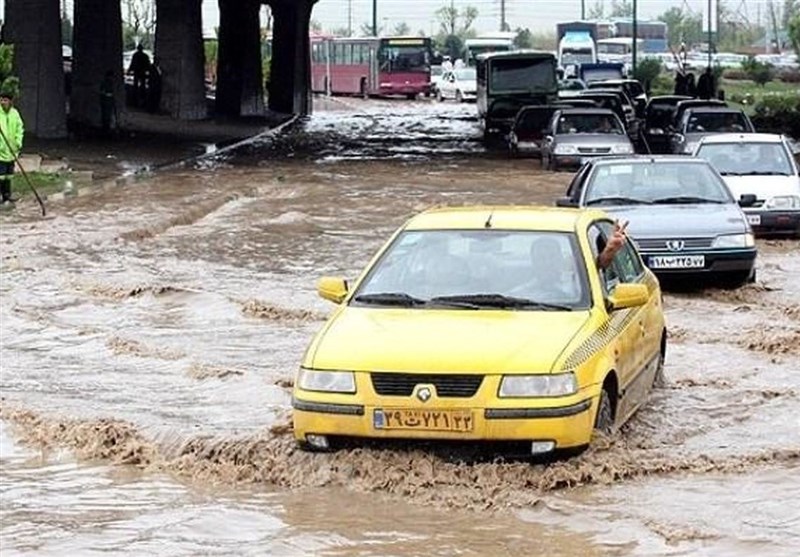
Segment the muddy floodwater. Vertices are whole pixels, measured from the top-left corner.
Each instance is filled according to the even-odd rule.
[[[49,218],[40,220],[32,203],[1,217],[0,308],[0,545],[3,555],[130,555],[523,556],[798,556],[800,545],[800,245],[796,240],[759,240],[758,282],[739,289],[668,292],[665,297],[669,334],[665,384],[622,431],[578,457],[546,465],[496,461],[464,463],[419,448],[353,449],[330,455],[305,454],[294,449],[290,426],[290,384],[306,346],[333,307],[315,296],[315,278],[326,273],[354,278],[390,233],[410,215],[434,205],[552,203],[563,191],[571,175],[540,172],[538,160],[511,160],[483,149],[472,105],[344,99],[280,136],[95,193],[51,204]]]

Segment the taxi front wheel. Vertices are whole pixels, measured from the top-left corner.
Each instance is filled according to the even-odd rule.
[[[613,410],[610,395],[605,387],[601,392],[598,404],[598,409],[594,426],[594,429],[605,434],[611,434],[612,432],[614,420],[613,419]]]

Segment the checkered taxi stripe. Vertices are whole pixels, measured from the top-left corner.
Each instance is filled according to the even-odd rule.
[[[626,310],[617,312],[586,339],[568,356],[563,365],[563,369],[568,370],[573,370],[585,362],[610,343],[620,332],[624,330],[633,319],[636,313],[636,309],[628,309]]]

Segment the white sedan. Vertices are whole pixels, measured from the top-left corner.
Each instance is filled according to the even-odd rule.
[[[448,71],[443,74],[437,89],[437,98],[440,102],[446,99],[453,99],[458,102],[473,101],[476,99],[477,82],[476,68],[463,67]]]
[[[790,144],[783,135],[750,133],[746,134],[715,134],[702,138],[694,154],[709,161],[722,176],[731,191],[739,200],[750,224],[756,233],[784,233],[800,235],[800,170],[794,158]]]

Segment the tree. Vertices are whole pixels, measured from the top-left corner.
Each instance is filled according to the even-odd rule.
[[[393,30],[393,34],[396,36],[406,36],[411,34],[410,26],[405,22],[401,22],[396,24]]]
[[[774,73],[773,68],[770,64],[760,62],[751,57],[741,65],[750,80],[763,87],[768,82],[774,78]]]
[[[784,0],[783,8],[782,13],[782,24],[784,29],[789,29],[790,23],[795,16],[800,15],[800,0]]]
[[[462,38],[470,33],[472,25],[478,15],[478,11],[475,7],[467,6],[460,11],[456,8],[451,6],[443,6],[436,11],[435,15],[440,27],[440,34],[445,35],[457,35]]]
[[[604,1],[600,0],[600,1],[591,6],[587,13],[587,20],[601,20],[605,19],[605,10]]]
[[[612,5],[611,10],[610,17],[633,17],[633,8],[631,0],[612,0]]]
[[[666,23],[668,28],[668,40],[670,45],[674,48],[678,48],[681,43],[686,43],[687,47],[704,39],[702,28],[702,16],[699,14],[689,13],[685,13],[681,8],[673,7],[658,16],[658,20]]]
[[[516,28],[516,36],[514,39],[514,46],[518,49],[528,49],[533,48],[533,36],[531,32],[528,28]]]
[[[155,19],[155,0],[123,0],[122,6],[123,26],[123,40],[126,48],[134,48],[138,42],[148,47],[153,47],[153,40],[156,22]]]
[[[788,27],[789,38],[795,49],[796,53],[800,56],[800,14],[796,14],[789,22]]]
[[[321,23],[317,20],[313,19],[311,19],[309,26],[309,28],[312,32],[316,33],[320,33],[323,31],[323,27]]]
[[[373,29],[371,23],[362,23],[359,30],[362,36],[373,36]],[[376,35],[379,36],[384,33],[384,28],[379,25],[376,30]]]

